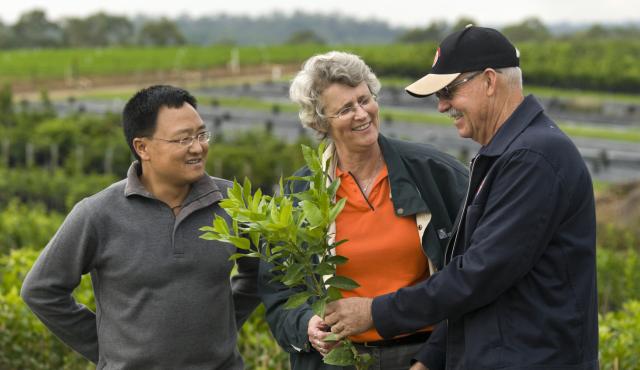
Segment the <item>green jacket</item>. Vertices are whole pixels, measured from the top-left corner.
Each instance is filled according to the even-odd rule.
[[[378,139],[388,170],[392,202],[397,215],[403,217],[415,217],[423,249],[429,261],[429,266],[432,273],[442,268],[444,260],[444,252],[451,235],[451,229],[466,192],[468,179],[468,170],[452,157],[437,150],[429,145],[408,142],[387,138],[380,134]],[[267,321],[275,338],[283,349],[290,353],[291,366],[292,370],[311,369],[339,369],[339,367],[325,365],[319,353],[312,348],[308,340],[307,331],[308,323],[313,314],[310,304],[303,305],[295,309],[288,310],[281,307],[295,291],[279,284],[270,282],[270,265],[261,262],[259,277],[259,293],[265,305]],[[443,362],[444,351],[439,345],[425,346],[426,357],[442,357]],[[293,186],[292,192],[302,191],[309,184],[297,181]],[[303,176],[309,173],[309,169],[305,167],[296,172],[296,176]],[[335,156],[333,156],[329,169],[331,174],[335,174]],[[329,146],[328,152],[333,155],[333,146]]]

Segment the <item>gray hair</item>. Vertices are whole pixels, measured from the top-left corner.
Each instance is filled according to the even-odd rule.
[[[380,82],[370,68],[359,56],[346,52],[332,51],[327,53],[313,56],[307,60],[292,82],[289,91],[290,99],[299,105],[299,117],[303,126],[311,128],[320,133],[327,134],[329,123],[323,113],[324,107],[320,96],[331,84],[337,83],[355,87],[365,82],[373,95],[377,95],[380,89]]]
[[[508,86],[522,90],[523,86],[522,72],[519,67],[508,67],[504,68],[497,69],[495,70],[503,75],[505,79]]]

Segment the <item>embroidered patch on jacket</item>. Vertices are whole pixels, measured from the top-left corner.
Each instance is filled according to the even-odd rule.
[[[438,229],[437,232],[439,239],[445,239],[450,237],[451,236],[451,232],[447,233],[446,229],[442,228],[444,229]]]

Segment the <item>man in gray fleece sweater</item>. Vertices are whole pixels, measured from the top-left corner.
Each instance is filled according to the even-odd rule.
[[[238,251],[234,246],[200,239],[200,227],[211,223],[215,213],[229,219],[219,205],[231,184],[227,181],[208,176],[204,170],[210,135],[196,110],[196,99],[184,90],[169,86],[152,86],[139,92],[130,99],[123,111],[123,124],[126,138],[137,160],[131,166],[125,179],[78,203],[40,255],[23,283],[21,294],[23,299],[48,328],[73,349],[96,364],[99,369],[243,369],[243,363],[236,346],[237,330],[259,302],[256,293],[257,260],[252,258],[238,259],[238,273],[230,280],[233,264],[227,258]],[[91,274],[96,303],[96,313],[73,300],[72,292],[79,285],[82,274]]]

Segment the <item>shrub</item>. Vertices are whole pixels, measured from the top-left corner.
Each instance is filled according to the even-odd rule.
[[[600,317],[600,357],[602,370],[635,369],[640,369],[640,300],[630,300],[624,304],[621,311],[607,313]]]
[[[71,350],[54,336],[46,328],[29,309],[23,302],[19,295],[19,289],[26,274],[40,252],[27,248],[12,251],[9,255],[0,257],[0,331],[3,335],[0,335],[0,369],[13,369],[48,370],[53,369],[76,370],[84,370],[93,368],[89,362]],[[91,288],[89,279],[84,277],[78,292],[86,291]],[[91,306],[94,303],[77,299]]]
[[[0,255],[7,254],[9,250],[29,246],[40,248],[45,246],[62,222],[64,216],[58,213],[47,211],[45,206],[41,204],[26,205],[15,198],[10,200],[6,207],[0,211]]]
[[[599,308],[599,312],[603,313],[620,309],[625,301],[632,299],[640,299],[640,259],[638,253],[633,246],[628,246],[627,251],[618,251],[600,247],[597,250],[597,269]]]

